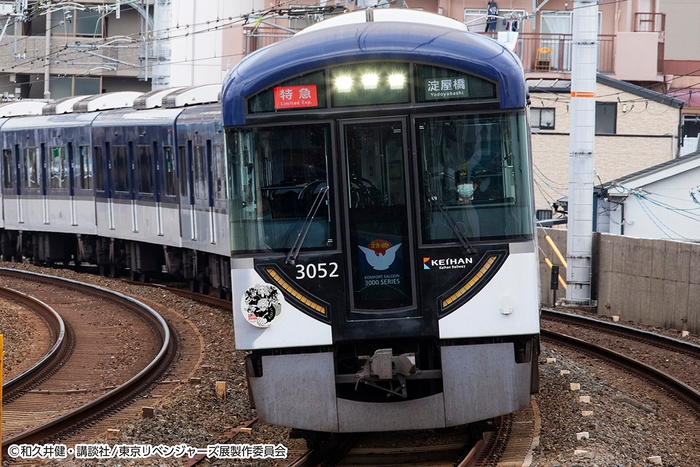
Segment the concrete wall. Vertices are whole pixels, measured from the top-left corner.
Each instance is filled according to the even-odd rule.
[[[696,334],[700,332],[700,244],[663,240],[652,240],[597,233],[594,237],[594,296],[597,300],[597,314],[604,316],[620,316],[620,321],[629,321],[671,329],[686,330]],[[560,264],[543,237],[546,232],[565,256],[566,248],[566,230],[538,229],[539,246],[554,264]],[[542,288],[542,304],[551,307],[550,270],[545,264],[541,253],[540,273]],[[560,289],[556,298],[565,298],[565,292]],[[561,267],[560,273],[564,277],[565,271]]]

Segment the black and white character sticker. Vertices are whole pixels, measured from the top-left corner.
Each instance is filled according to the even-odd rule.
[[[267,284],[257,284],[247,289],[242,298],[242,312],[247,321],[254,326],[262,328],[266,328],[270,326],[273,320],[281,314],[283,297],[279,289],[273,285]]]

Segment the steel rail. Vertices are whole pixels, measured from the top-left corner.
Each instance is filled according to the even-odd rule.
[[[662,371],[620,353],[574,337],[543,329],[539,333],[545,341],[555,342],[577,350],[603,358],[628,370],[657,385],[669,390],[693,410],[700,414],[700,392],[674,377]],[[645,339],[651,337],[649,332],[638,330],[633,328],[625,327],[627,331]],[[685,351],[693,352],[700,349],[695,345],[678,341],[685,346]],[[605,323],[600,328],[608,327],[620,331],[617,325],[609,327],[611,323]],[[673,338],[663,338],[658,342],[677,341]],[[571,318],[570,322],[580,322],[581,317]],[[558,320],[566,320],[563,316],[558,316]],[[562,314],[568,316],[574,315]]]
[[[598,330],[603,330],[608,333],[614,333],[626,337],[637,338],[641,337],[645,340],[653,344],[700,358],[700,346],[685,341],[643,330],[617,323],[613,323],[583,316],[546,309],[542,309],[541,313],[543,319],[562,322],[569,324],[574,324],[591,328]]]
[[[105,300],[109,300],[124,306],[139,315],[153,329],[161,344],[159,352],[145,367],[129,380],[99,397],[53,420],[2,441],[2,455],[6,455],[8,447],[13,444],[29,444],[38,443],[66,433],[78,430],[80,426],[98,419],[132,401],[134,397],[160,378],[166,372],[176,355],[176,342],[166,321],[152,308],[124,294],[97,286],[73,280],[18,270],[0,268],[0,274],[13,277],[47,283],[59,282],[65,287],[85,293],[85,289]]]
[[[2,403],[7,404],[43,380],[58,369],[70,354],[72,347],[72,335],[67,332],[66,325],[61,316],[49,305],[33,297],[13,289],[0,287],[0,296],[13,301],[33,311],[43,320],[47,323],[51,340],[53,344],[45,354],[28,368],[6,381],[2,384]]]

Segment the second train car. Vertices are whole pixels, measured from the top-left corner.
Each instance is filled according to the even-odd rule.
[[[246,368],[253,402],[262,420],[295,428],[313,445],[327,433],[442,428],[479,421],[523,408],[538,387],[537,359],[539,348],[538,278],[526,85],[519,58],[495,41],[468,32],[462,23],[431,14],[397,9],[380,9],[346,14],[311,27],[289,39],[252,53],[228,74],[221,99],[227,146],[235,333],[237,349],[250,350]]]

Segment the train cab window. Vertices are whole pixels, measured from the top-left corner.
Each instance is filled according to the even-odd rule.
[[[14,188],[13,174],[14,172],[13,155],[12,150],[8,149],[3,149],[2,155],[3,159],[3,188],[10,189]]]
[[[456,118],[442,117],[416,120],[417,128],[421,181],[422,239],[424,243],[451,243],[465,237],[470,240],[488,239],[492,240],[528,237],[532,235],[532,207],[530,202],[529,157],[527,142],[527,126],[524,113],[515,115],[489,116],[476,115]]]
[[[66,152],[65,147],[51,147],[49,151],[50,157],[50,187],[56,189],[63,188],[67,188],[68,168]]]
[[[102,148],[101,146],[96,146],[93,148],[94,160],[95,188],[96,190],[101,191],[105,191],[104,166],[104,162]]]
[[[24,148],[24,167],[25,171],[24,178],[24,188],[40,188],[41,179],[40,170],[37,148]]]
[[[113,146],[112,151],[112,158],[113,164],[112,164],[114,175],[114,187],[116,192],[129,192],[129,173],[130,167],[128,163],[127,149],[126,146]]]
[[[327,249],[335,247],[332,212],[327,185],[331,147],[330,126],[326,124],[307,124],[303,126],[293,126],[236,130],[229,134],[227,151],[230,186],[229,208],[232,232],[237,234],[231,236],[232,250],[240,252],[247,251],[274,251],[287,252],[292,247],[300,232],[307,232],[300,250],[317,249]]]
[[[79,146],[78,151],[80,175],[80,187],[83,189],[92,189],[93,165],[92,158],[88,146]]]
[[[180,196],[184,197],[188,197],[189,193],[187,179],[187,172],[186,168],[188,167],[187,161],[187,157],[186,146],[178,146],[178,161],[180,173]]]
[[[153,194],[153,189],[152,162],[151,147],[147,145],[138,145],[137,148],[138,172],[138,189],[139,193]]]
[[[205,147],[201,145],[194,145],[194,194],[197,199],[208,199],[207,184],[207,168]]]
[[[165,179],[165,195],[170,196],[174,196],[176,193],[177,180],[174,157],[174,152],[172,146],[164,146],[163,149],[164,171]]]

